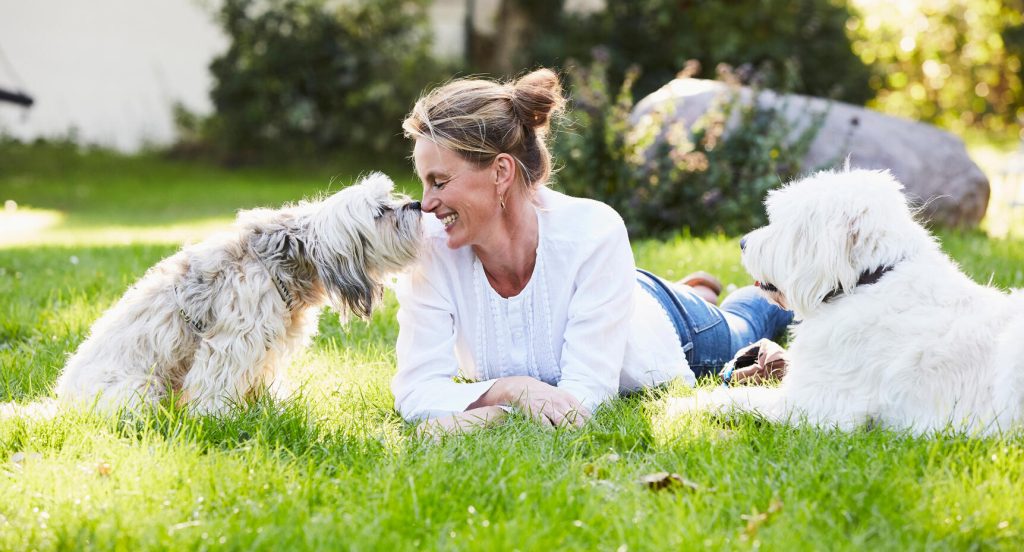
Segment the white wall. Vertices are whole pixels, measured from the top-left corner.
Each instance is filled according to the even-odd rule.
[[[25,139],[63,136],[74,126],[81,141],[111,146],[124,151],[134,151],[146,143],[163,144],[173,140],[172,104],[178,100],[194,111],[207,114],[211,109],[208,92],[212,84],[208,69],[209,62],[228,46],[225,38],[213,22],[211,14],[218,0],[0,0],[0,50],[13,67],[14,75],[0,59],[0,87],[22,89],[37,101],[29,111],[7,103],[0,103],[0,131]],[[466,0],[435,0],[429,11],[436,55],[457,59],[463,56]],[[475,27],[483,34],[495,33],[495,19],[499,14],[500,0],[476,0]],[[603,8],[604,0],[570,0],[566,9],[585,11]]]
[[[64,135],[73,125],[83,141],[111,146],[130,152],[147,142],[165,143],[172,139],[171,105],[178,100],[195,111],[210,112],[208,93],[211,83],[207,64],[228,44],[212,21],[207,8],[194,0],[0,0],[0,49],[16,72],[14,76],[0,60],[0,86],[7,88],[21,87],[37,101],[29,111],[7,103],[0,103],[0,129],[21,138]]]

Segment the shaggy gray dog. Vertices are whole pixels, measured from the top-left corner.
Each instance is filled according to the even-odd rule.
[[[293,353],[303,347],[315,331],[321,307],[330,301],[346,320],[350,313],[367,318],[379,301],[385,276],[410,264],[416,256],[420,240],[420,204],[392,195],[392,181],[376,172],[360,182],[322,200],[301,203],[276,210],[258,209],[240,212],[234,231],[185,248],[156,265],[95,323],[88,338],[70,358],[56,386],[60,402],[95,406],[104,411],[156,402],[173,390],[198,413],[220,413],[273,383]]]

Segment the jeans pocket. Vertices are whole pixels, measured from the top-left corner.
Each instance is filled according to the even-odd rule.
[[[716,306],[711,305],[695,294],[680,289],[676,294],[683,309],[682,315],[690,331],[693,348],[688,352],[688,360],[694,372],[699,376],[714,372],[732,357],[731,336],[728,325]]]
[[[693,334],[699,334],[711,329],[720,324],[724,324],[724,318],[717,308],[694,293],[687,290],[675,290],[675,294],[682,308],[682,314]]]

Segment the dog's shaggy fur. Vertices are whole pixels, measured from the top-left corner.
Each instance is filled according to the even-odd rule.
[[[722,388],[680,401],[675,408],[756,411],[771,420],[849,429],[868,423],[922,434],[948,429],[976,434],[992,433],[1021,424],[1024,393],[1024,292],[1007,293],[972,281],[944,254],[928,231],[916,222],[897,181],[887,172],[849,170],[841,172],[822,172],[771,193],[766,202],[770,224],[745,236],[742,263],[774,302],[793,310],[800,323],[793,327],[789,371],[778,388]],[[876,278],[861,278],[885,267],[893,267]]]
[[[198,413],[219,413],[273,383],[289,358],[315,331],[321,306],[329,302],[346,318],[348,314],[368,317],[380,298],[384,276],[413,262],[420,243],[420,205],[392,195],[392,181],[377,173],[321,201],[304,202],[277,210],[257,209],[240,212],[235,231],[190,246],[156,265],[95,323],[88,338],[70,359],[56,385],[60,402],[93,405],[106,411],[156,402],[173,390]]]

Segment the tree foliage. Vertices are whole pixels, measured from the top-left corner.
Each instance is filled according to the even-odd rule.
[[[884,112],[933,123],[956,131],[972,126],[998,131],[1024,118],[1024,90],[1020,73],[1024,60],[1024,2],[1016,0],[918,0],[912,3],[894,3],[883,0],[854,0],[858,13],[848,24],[855,52],[875,70],[869,82],[876,95],[871,105]]]
[[[355,147],[377,151],[394,151],[404,146],[400,130],[400,121],[424,86],[437,79],[442,70],[430,57],[425,12],[426,0],[372,0],[330,3],[316,0],[224,0],[216,17],[231,42],[227,51],[213,61],[210,68],[215,81],[211,95],[216,112],[204,125],[203,133],[229,155],[246,159],[269,154],[295,152],[312,153]]]
[[[766,77],[765,86],[778,87],[783,74],[795,80],[791,91],[861,104],[871,98],[868,67],[852,51],[845,29],[850,13],[844,4],[835,0],[733,0],[725,2],[711,2],[696,0],[633,0],[626,2],[608,2],[604,10],[588,14],[578,14],[564,11],[565,0],[513,0],[531,15],[532,27],[524,41],[522,65],[541,64],[562,65],[569,59],[589,59],[593,48],[600,46],[609,53],[608,75],[612,82],[621,82],[630,66],[637,65],[642,72],[634,87],[637,95],[644,96],[669,81],[692,59],[700,61],[702,69],[698,77],[715,78],[718,65],[723,63],[738,68],[739,73],[757,74]]]

